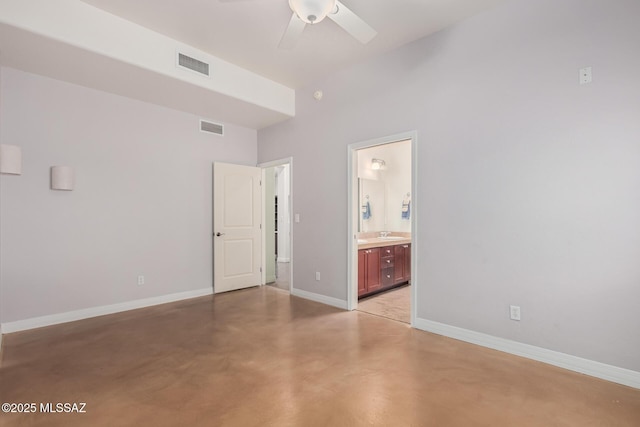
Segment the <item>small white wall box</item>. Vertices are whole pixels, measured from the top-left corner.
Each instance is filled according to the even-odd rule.
[[[75,180],[74,171],[72,167],[68,166],[51,166],[51,190],[63,190],[70,191],[74,189]]]
[[[9,174],[22,175],[22,159],[21,148],[14,145],[0,144],[0,173]]]

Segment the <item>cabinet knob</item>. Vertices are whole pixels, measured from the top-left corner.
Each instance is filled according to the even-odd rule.
[[[387,275],[387,278],[391,278],[391,276],[389,275]]]
[[[403,248],[408,248],[408,245],[403,245]]]
[[[390,260],[386,260],[387,264],[388,263],[392,262]]]

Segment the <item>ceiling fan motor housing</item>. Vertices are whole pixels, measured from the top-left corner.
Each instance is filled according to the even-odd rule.
[[[289,6],[304,23],[313,24],[320,22],[330,13],[336,8],[336,0],[289,0]]]

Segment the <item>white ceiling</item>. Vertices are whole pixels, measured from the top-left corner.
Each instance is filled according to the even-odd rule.
[[[368,45],[362,45],[329,19],[306,27],[294,50],[277,49],[292,14],[287,0],[56,0],[0,0],[0,64],[65,81],[191,113],[211,120],[259,129],[295,117],[295,89],[303,87],[332,73],[430,34],[507,0],[340,0],[379,32]],[[190,46],[211,58],[201,58],[215,65],[215,79],[204,79],[176,69],[175,64],[175,49]]]
[[[314,25],[308,25],[294,50],[281,50],[276,47],[292,15],[287,0],[83,0],[84,2],[225,60],[292,88],[302,87],[330,73],[428,35],[496,5],[505,0],[340,0],[379,32],[368,45],[362,45],[329,19]]]

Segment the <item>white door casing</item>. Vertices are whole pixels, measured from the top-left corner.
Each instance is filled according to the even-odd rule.
[[[262,236],[261,229],[261,182],[262,169],[255,167],[215,162],[213,168],[213,213],[214,269],[214,293],[218,293],[261,285]]]
[[[411,326],[415,327],[417,317],[416,308],[416,302],[418,297],[419,285],[417,264],[418,256],[419,237],[417,228],[418,206],[417,182],[418,170],[418,136],[416,130],[351,144],[347,147],[348,169],[348,219],[347,246],[349,255],[347,268],[348,272],[347,299],[347,310],[356,310],[358,303],[358,294],[357,290],[358,276],[358,254],[357,233],[360,214],[360,208],[358,198],[358,175],[357,150],[406,140],[411,140],[411,228],[412,243],[411,248],[411,258],[412,262],[411,271]]]

